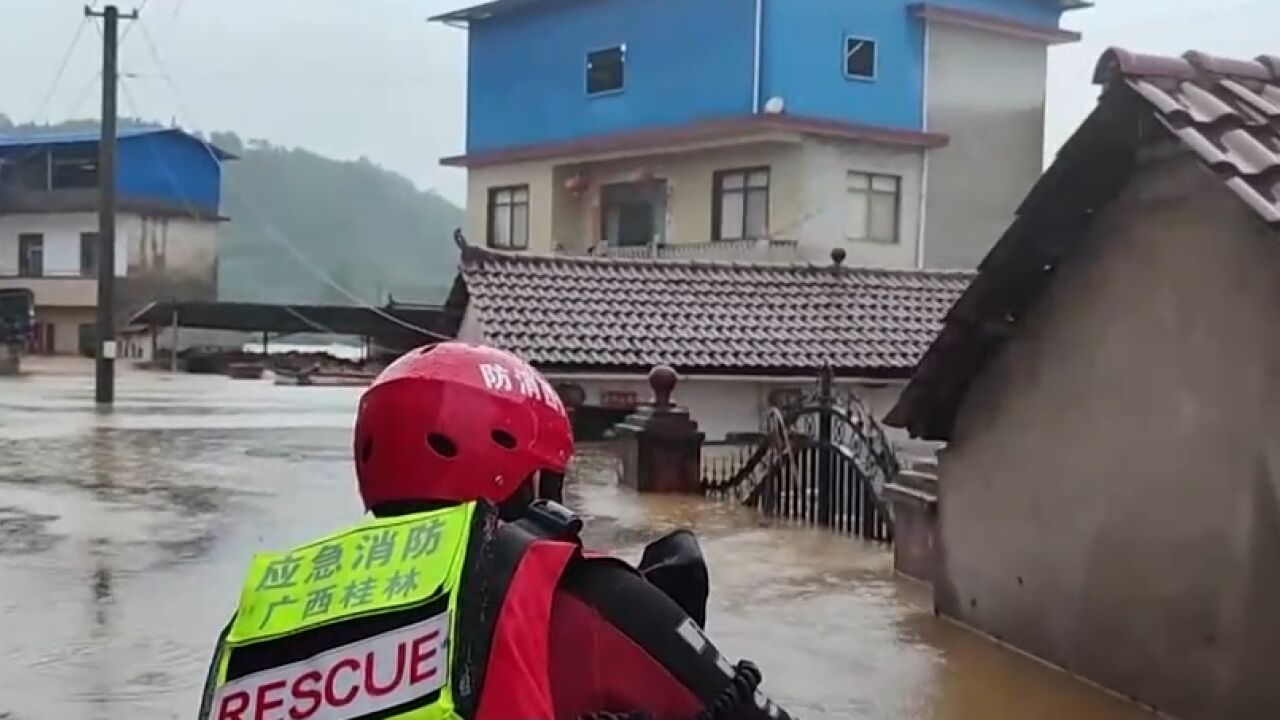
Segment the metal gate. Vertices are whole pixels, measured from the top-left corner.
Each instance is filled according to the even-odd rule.
[[[833,391],[831,373],[823,372],[817,393],[804,399],[799,407],[785,414],[775,410],[771,417],[770,429],[755,441],[749,454],[743,451],[728,469],[723,457],[703,470],[703,490],[713,498],[734,499],[774,517],[827,528],[873,540],[892,541],[892,518],[881,496],[886,482],[897,473],[898,463],[885,434],[863,403],[854,395],[837,396]]]

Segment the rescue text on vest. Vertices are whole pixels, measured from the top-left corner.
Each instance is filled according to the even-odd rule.
[[[447,680],[448,614],[424,621],[322,653],[302,661],[242,677],[221,687],[213,701],[217,720],[349,720],[406,704],[441,689]]]

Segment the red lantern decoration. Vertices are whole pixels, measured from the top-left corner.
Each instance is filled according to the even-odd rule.
[[[582,175],[578,174],[567,179],[564,184],[564,189],[574,196],[579,196],[587,190],[589,183]]]

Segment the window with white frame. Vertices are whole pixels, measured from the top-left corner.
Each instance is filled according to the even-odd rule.
[[[851,171],[847,175],[846,194],[847,217],[846,222],[846,236],[849,240],[886,243],[897,243],[899,239],[901,186],[901,179],[897,176]]]
[[[844,71],[847,78],[862,80],[875,80],[877,76],[877,66],[878,62],[876,41],[865,38],[850,36],[846,36],[844,42]]]

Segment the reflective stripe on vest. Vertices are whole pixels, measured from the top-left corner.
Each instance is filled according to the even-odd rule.
[[[258,554],[253,560],[219,666],[211,718],[217,720],[344,720],[371,716],[411,720],[444,720],[457,717],[450,685],[457,628],[458,589],[467,560],[474,503],[432,512],[370,521],[284,553]]]

